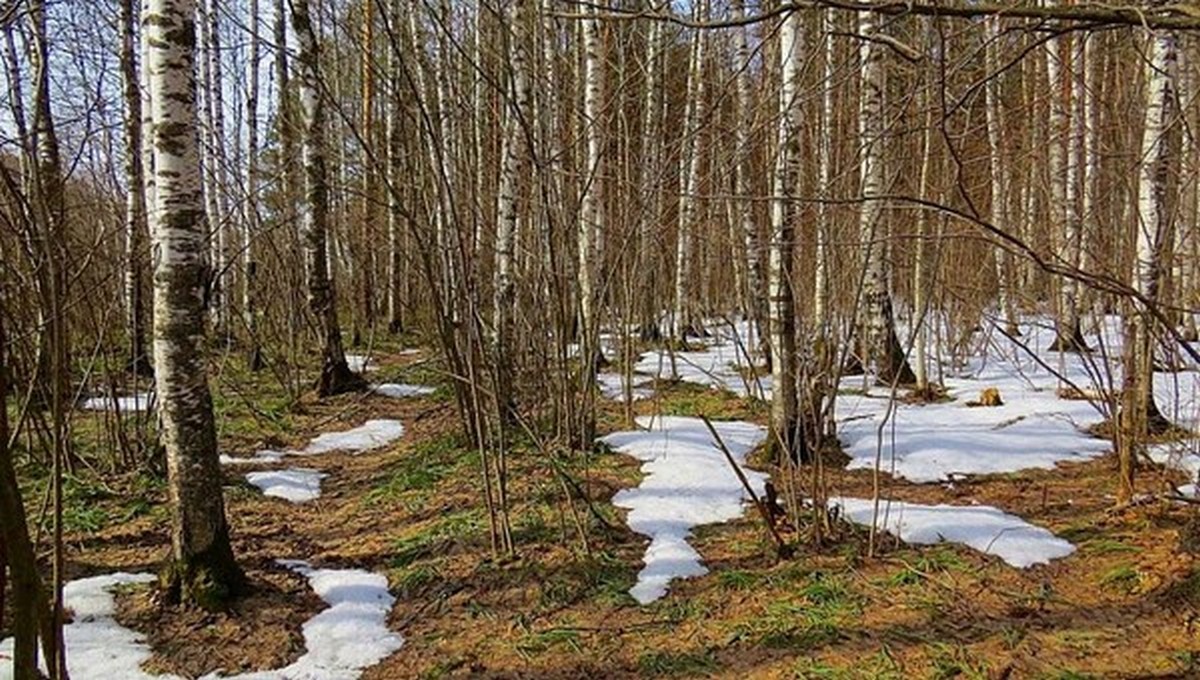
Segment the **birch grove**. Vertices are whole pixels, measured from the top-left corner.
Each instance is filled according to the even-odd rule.
[[[665,448],[649,453],[628,442],[657,432],[670,440],[688,417],[777,559],[827,557],[836,542],[857,560],[887,553],[913,535],[886,524],[927,495],[942,507],[977,505],[974,485],[1005,483],[990,455],[1035,458],[1045,531],[1081,534],[1061,508],[1064,498],[1115,506],[1115,518],[1167,515],[1198,504],[1175,477],[1196,472],[1162,452],[1197,453],[1195,368],[1200,365],[1200,24],[1193,7],[1030,2],[758,3],[564,0],[31,0],[0,11],[0,638],[13,637],[13,677],[68,676],[71,579],[92,575],[87,556],[101,523],[131,525],[129,562],[160,560],[155,606],[243,616],[239,601],[302,606],[264,564],[313,558],[308,568],[390,569],[385,580],[401,602],[444,585],[439,598],[480,600],[498,583],[546,556],[589,564],[579,583],[539,583],[547,600],[592,592],[648,536],[644,570],[654,576],[654,551],[734,553],[719,531],[693,540],[693,524],[646,519],[626,484],[670,484],[670,494],[719,482],[717,471],[662,482]],[[240,512],[262,474],[299,474],[336,490],[311,512],[259,532],[257,505]],[[397,417],[403,444],[372,440],[356,463],[316,457],[312,467],[274,468],[344,420],[348,430]],[[521,650],[535,673],[555,674],[529,659],[601,627],[521,615]],[[364,535],[378,532],[378,555],[301,533],[335,515]],[[729,660],[688,648],[680,675],[707,673]],[[670,659],[648,656],[611,670],[665,674],[677,670]],[[728,419],[764,429],[761,456],[731,434]],[[144,495],[145,508],[112,510],[111,496]],[[452,560],[482,545],[488,559],[461,570]],[[115,620],[151,619],[120,596]],[[1076,448],[1051,461],[1036,454],[1068,438]],[[627,453],[645,465],[639,474],[612,463]],[[426,522],[462,522],[417,540]],[[739,636],[779,622],[738,622]],[[1026,486],[984,498],[1025,498]],[[1130,593],[1159,582],[1128,577]],[[314,555],[273,554],[300,543]],[[419,621],[427,608],[388,618]]]

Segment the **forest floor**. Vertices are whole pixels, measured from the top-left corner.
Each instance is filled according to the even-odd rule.
[[[289,409],[268,376],[237,375],[237,398],[218,398],[222,452],[243,457],[263,448],[300,447],[313,436],[380,418],[399,419],[406,432],[392,444],[356,454],[335,452],[306,457],[302,464],[325,472],[320,498],[301,504],[265,496],[243,478],[248,469],[226,465],[226,501],[236,555],[248,573],[252,592],[226,613],[211,614],[160,607],[147,586],[120,589],[117,621],[144,634],[155,653],[144,669],[187,676],[280,668],[304,653],[303,623],[325,606],[303,577],[276,564],[280,558],[304,559],[317,566],[353,567],[385,574],[396,601],[387,624],[406,639],[401,649],[365,671],[363,678],[512,677],[535,678],[683,677],[876,678],[1069,678],[1200,677],[1200,516],[1187,504],[1156,501],[1114,512],[1115,458],[1110,454],[1045,470],[974,476],[945,485],[886,480],[891,497],[911,502],[995,505],[1072,542],[1074,554],[1023,570],[961,545],[906,546],[885,535],[880,556],[866,558],[866,529],[842,523],[821,549],[802,545],[792,559],[778,560],[757,516],[696,528],[691,541],[710,572],[701,577],[674,580],[665,598],[640,606],[628,593],[640,569],[646,539],[628,530],[611,496],[641,480],[638,461],[617,453],[600,453],[559,461],[588,494],[590,506],[569,507],[554,469],[529,441],[514,441],[510,458],[511,513],[518,554],[505,560],[492,558],[478,455],[460,434],[450,393],[426,354],[383,349],[373,378],[438,386],[434,394],[395,399],[377,395],[348,395]],[[148,476],[83,470],[68,482],[68,579],[120,571],[154,572],[168,549],[164,488]],[[657,381],[654,398],[635,402],[634,413],[737,418],[765,424],[766,405],[698,385]],[[872,472],[836,469],[830,472],[831,495],[871,497]],[[629,429],[622,404],[603,400],[600,433]],[[1147,494],[1187,480],[1173,472],[1153,471],[1140,477]],[[76,431],[100,430],[104,413],[81,413]],[[28,496],[36,509],[42,486],[31,480]],[[234,379],[216,377],[218,393]]]

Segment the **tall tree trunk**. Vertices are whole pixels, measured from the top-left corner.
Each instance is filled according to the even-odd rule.
[[[640,174],[639,247],[639,272],[645,279],[645,291],[639,305],[640,338],[652,342],[661,338],[660,318],[662,312],[655,294],[657,279],[657,255],[661,237],[661,190],[662,104],[664,97],[662,82],[662,21],[649,21],[647,28],[643,66],[642,114],[639,170]],[[649,10],[656,11],[656,3],[652,0],[646,3]]]
[[[773,181],[768,272],[768,304],[772,381],[771,431],[781,460],[806,459],[800,418],[797,389],[798,371],[796,336],[797,331],[793,273],[795,262],[796,205],[792,198],[795,194],[802,128],[801,111],[796,100],[800,84],[800,46],[802,13],[792,10],[783,18],[779,34],[780,71],[778,148]]]
[[[737,69],[734,120],[736,146],[735,151],[735,189],[738,221],[745,254],[746,289],[744,293],[745,312],[752,325],[755,335],[750,346],[754,348],[765,341],[764,332],[765,299],[762,278],[762,265],[757,226],[753,214],[753,203],[749,198],[753,171],[751,142],[753,87],[750,62],[751,58],[745,27],[733,28],[734,50],[734,68]],[[745,16],[744,1],[734,0],[731,6],[732,19],[736,21]]]
[[[321,82],[318,41],[311,22],[308,0],[292,0],[292,25],[299,48],[298,54],[305,186],[305,199],[301,208],[301,225],[307,262],[307,286],[309,307],[317,322],[322,340],[322,368],[317,384],[318,395],[325,396],[365,389],[365,381],[349,369],[346,361],[338,318],[334,285],[330,276],[327,244],[329,228],[329,192],[326,163],[325,122],[325,104]]]
[[[242,247],[243,269],[242,294],[242,310],[248,345],[248,366],[253,372],[264,367],[261,345],[258,338],[258,313],[256,301],[257,274],[256,241],[261,232],[258,190],[260,172],[259,167],[259,66],[261,59],[261,49],[259,27],[259,0],[249,0],[250,44],[249,48],[247,114],[247,133],[246,216]]]
[[[985,51],[986,72],[989,78],[985,86],[986,105],[985,109],[989,154],[990,222],[1001,229],[1009,230],[1007,203],[1009,196],[1008,170],[1004,162],[1004,106],[1001,98],[998,44],[1001,39],[1000,20],[994,17],[987,20],[987,45]],[[1008,253],[999,245],[995,251],[995,267],[1000,311],[1005,321],[1007,332],[1014,335],[1019,334],[1016,313],[1013,302]],[[924,165],[921,173],[926,172]]]
[[[51,677],[60,680],[67,677],[62,626],[65,566],[63,552],[63,477],[69,462],[69,434],[66,418],[69,394],[69,332],[66,311],[67,287],[66,189],[56,128],[51,105],[49,41],[44,0],[32,0],[29,9],[34,39],[33,62],[35,87],[33,112],[34,160],[31,177],[31,198],[38,237],[38,284],[41,320],[45,322],[44,347],[49,360],[39,368],[48,368],[50,417],[52,524],[53,543],[51,616],[49,630],[42,635]]]
[[[1069,35],[1046,44],[1047,78],[1050,90],[1049,125],[1050,130],[1048,167],[1050,176],[1053,229],[1061,227],[1063,233],[1061,250],[1068,266],[1077,267],[1079,263],[1080,241],[1081,235],[1077,199],[1079,171],[1077,153],[1082,125],[1075,125],[1072,119],[1072,97],[1083,93],[1074,93],[1071,60],[1073,43]],[[1065,276],[1060,283],[1058,304],[1057,335],[1049,349],[1056,351],[1085,351],[1087,347],[1080,328],[1077,300],[1077,286],[1073,279]]]
[[[212,264],[213,268],[209,304],[216,326],[216,336],[225,342],[231,338],[230,307],[232,273],[229,259],[232,248],[230,213],[226,191],[227,185],[227,159],[225,151],[223,60],[221,42],[220,0],[207,0],[204,16],[207,26],[203,32],[206,80],[203,100],[207,103],[209,151],[209,227],[212,237]]]
[[[862,73],[859,107],[860,157],[863,202],[860,211],[860,236],[865,248],[865,294],[864,363],[873,367],[876,379],[885,384],[916,382],[896,336],[888,278],[886,250],[888,230],[884,221],[883,206],[878,196],[885,191],[884,146],[884,100],[887,79],[884,46],[872,39],[880,28],[878,14],[861,11],[859,33],[867,38],[860,42]]]
[[[508,23],[510,45],[506,60],[511,66],[511,76],[505,91],[506,116],[503,123],[502,160],[497,197],[497,218],[494,249],[495,253],[492,352],[496,375],[496,397],[501,417],[506,420],[515,420],[515,402],[511,393],[514,343],[513,308],[516,302],[513,274],[515,237],[518,219],[517,193],[520,175],[527,155],[525,144],[530,94],[528,29],[530,0],[514,0],[510,8]],[[509,394],[500,394],[500,390],[507,390]]]
[[[362,7],[363,16],[360,72],[362,93],[361,110],[361,166],[362,170],[361,227],[357,245],[356,261],[358,297],[361,308],[361,321],[369,331],[375,324],[373,232],[376,215],[374,198],[376,179],[373,155],[375,135],[374,130],[375,105],[373,64],[374,0],[363,0]],[[353,335],[360,335],[357,328]]]
[[[152,242],[157,254],[154,273],[154,355],[161,433],[167,459],[169,499],[172,513],[172,562],[165,574],[169,594],[180,601],[211,609],[238,592],[244,579],[233,557],[224,508],[211,397],[207,381],[206,334],[202,284],[205,279],[204,214],[197,141],[196,84],[193,69],[195,54],[194,0],[151,0],[141,26],[148,33],[149,57],[146,65],[152,88],[152,127],[149,132],[155,152],[156,202],[151,221]]]
[[[1178,106],[1174,91],[1177,74],[1177,44],[1174,34],[1164,31],[1149,40],[1146,64],[1146,100],[1138,191],[1136,231],[1136,257],[1133,275],[1133,287],[1146,302],[1136,302],[1134,311],[1125,321],[1125,354],[1123,398],[1120,439],[1118,443],[1121,476],[1118,491],[1118,504],[1132,499],[1136,452],[1142,446],[1147,431],[1162,431],[1170,425],[1156,407],[1153,395],[1154,347],[1154,318],[1148,307],[1158,303],[1163,248],[1171,239],[1170,189],[1173,177],[1178,174]]]
[[[692,236],[697,227],[697,192],[699,188],[701,171],[701,133],[700,116],[706,94],[706,82],[704,70],[706,57],[707,31],[694,29],[688,71],[683,140],[685,151],[681,165],[681,188],[678,207],[678,228],[674,283],[674,307],[672,318],[671,337],[682,344],[689,332],[702,333],[703,329],[697,322],[691,291],[695,286],[692,280]],[[699,0],[694,7],[694,19],[701,22],[708,17],[708,0]]]
[[[404,210],[402,200],[404,130],[402,124],[403,115],[401,94],[403,66],[399,34],[403,25],[402,0],[391,0],[390,13],[390,23],[393,33],[388,52],[387,148],[387,178],[389,191],[387,293],[389,332],[396,334],[403,332],[403,253],[402,249],[404,217]]]
[[[578,242],[579,298],[580,318],[579,329],[585,353],[585,361],[593,361],[596,348],[591,345],[591,337],[596,334],[595,306],[597,302],[594,281],[598,255],[596,244],[597,235],[603,227],[598,181],[601,150],[602,67],[600,50],[599,23],[591,9],[582,23],[584,42],[584,119],[586,143],[581,207],[582,218],[579,223]]]
[[[142,103],[137,65],[136,18],[136,0],[121,0],[120,10],[121,36],[122,41],[120,54],[125,110],[125,171],[128,190],[125,219],[127,260],[126,264],[125,295],[127,305],[130,369],[134,374],[144,374],[150,371],[150,360],[146,350],[146,331],[145,270],[148,264],[146,199],[142,152]]]

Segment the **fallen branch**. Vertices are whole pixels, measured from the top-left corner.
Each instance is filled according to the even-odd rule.
[[[790,557],[792,551],[779,534],[771,518],[771,514],[755,492],[724,442],[708,417],[702,415],[701,418],[713,437],[715,441],[727,460],[755,506],[775,543],[777,555],[781,558]]]

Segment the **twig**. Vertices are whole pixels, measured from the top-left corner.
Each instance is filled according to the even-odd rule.
[[[708,417],[702,415],[701,418],[708,429],[757,509],[776,545],[776,552],[779,557],[784,558],[790,556],[791,550],[779,534],[774,525],[769,512],[749,483],[741,469],[734,459],[731,453]]]

